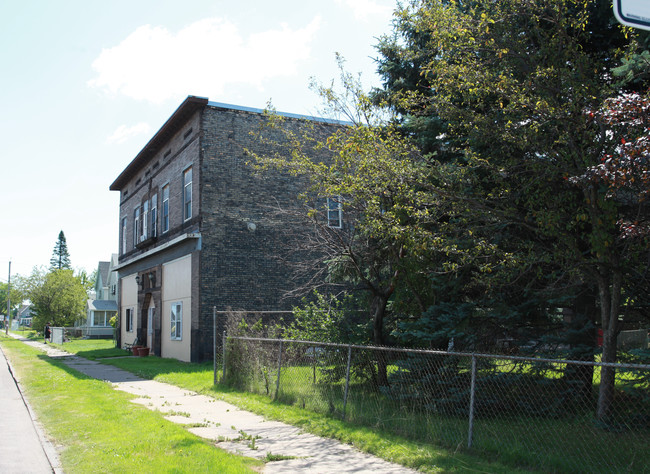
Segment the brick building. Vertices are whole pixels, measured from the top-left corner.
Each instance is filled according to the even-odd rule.
[[[258,177],[247,163],[246,148],[261,153],[263,145],[251,135],[266,120],[263,111],[210,102],[204,98],[189,96],[179,107],[142,150],[110,186],[111,190],[120,192],[119,275],[119,336],[121,344],[133,342],[136,337],[157,355],[188,361],[199,361],[211,357],[213,340],[213,310],[291,310],[292,301],[281,298],[294,285],[288,268],[278,262],[278,251],[286,246],[287,227],[297,224],[283,220],[268,210],[271,203],[287,208],[298,206],[297,195],[301,190],[300,181],[273,171]],[[309,118],[317,134],[330,134],[341,124],[329,120]],[[287,127],[299,126],[299,117],[285,114]]]

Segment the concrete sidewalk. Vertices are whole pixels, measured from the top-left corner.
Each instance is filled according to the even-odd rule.
[[[201,437],[212,440],[220,448],[234,453],[265,460],[272,455],[275,459],[288,458],[266,463],[263,473],[403,473],[416,472],[402,466],[390,463],[359,451],[352,447],[333,440],[301,432],[298,428],[278,422],[266,420],[262,417],[242,410],[233,405],[168,384],[142,379],[126,371],[107,365],[75,356],[39,342],[25,340],[25,343],[46,351],[50,357],[59,358],[68,366],[91,377],[109,382],[115,388],[137,396],[131,401],[166,414],[165,418],[176,423],[196,425],[188,430]]]
[[[7,474],[29,473],[33,474],[62,472],[59,465],[55,449],[48,441],[30,409],[28,401],[23,398],[19,383],[14,377],[13,373],[2,349],[0,349],[0,472]]]

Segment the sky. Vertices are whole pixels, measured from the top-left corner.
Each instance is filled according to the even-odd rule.
[[[119,193],[108,188],[188,95],[202,96],[218,102],[262,109],[270,102],[278,111],[318,116],[321,100],[309,87],[311,77],[326,85],[339,76],[335,55],[342,54],[347,72],[359,73],[366,88],[381,84],[376,69],[378,37],[391,32],[391,19],[397,0],[278,0],[271,2],[260,0],[126,0],[3,0],[0,4],[0,160],[2,167],[0,186],[0,281],[7,282],[11,261],[11,275],[28,276],[34,267],[48,266],[60,230],[64,232],[73,268],[91,273],[101,261],[108,261],[118,248]]]

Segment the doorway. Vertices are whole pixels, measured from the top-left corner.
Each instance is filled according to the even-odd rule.
[[[154,329],[155,307],[152,299],[151,298],[150,304],[148,308],[147,315],[147,347],[153,348],[153,335]]]

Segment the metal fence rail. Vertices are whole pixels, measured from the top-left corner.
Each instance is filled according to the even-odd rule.
[[[266,395],[275,400],[416,440],[452,449],[467,449],[501,459],[518,466],[552,472],[650,472],[650,366],[637,364],[606,364],[591,362],[375,347],[261,338],[232,337],[223,335],[222,382],[242,390]],[[617,394],[608,420],[596,420],[597,394],[602,366],[615,367]]]

